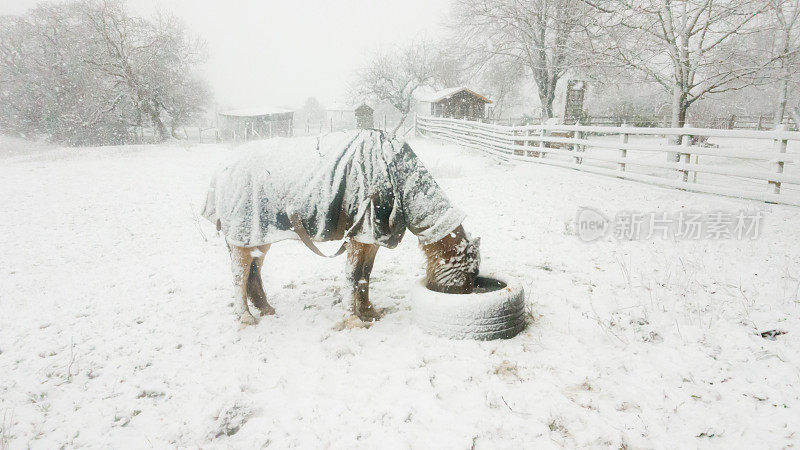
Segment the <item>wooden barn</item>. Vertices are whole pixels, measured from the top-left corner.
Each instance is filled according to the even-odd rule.
[[[284,109],[269,107],[258,107],[254,108],[240,109],[221,112],[218,114],[220,135],[223,140],[232,140],[237,141],[270,138],[280,136],[293,136],[293,111]]]
[[[483,120],[486,116],[487,105],[493,103],[488,98],[472,90],[465,87],[456,87],[423,94],[418,97],[418,113],[435,117],[441,117],[463,119],[477,121]]]

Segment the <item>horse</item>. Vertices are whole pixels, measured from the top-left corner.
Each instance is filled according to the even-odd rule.
[[[248,299],[262,316],[276,314],[264,291],[261,275],[265,257],[273,243],[288,239],[299,240],[319,256],[334,257],[346,252],[346,292],[350,314],[339,327],[366,327],[381,317],[369,299],[370,276],[379,247],[395,248],[407,229],[417,236],[427,264],[425,282],[428,290],[465,295],[473,291],[480,266],[480,238],[471,239],[462,225],[465,214],[451,203],[408,144],[377,130],[360,130],[353,132],[332,133],[316,138],[280,138],[248,144],[237,150],[238,155],[216,173],[209,188],[202,216],[216,224],[217,230],[223,233],[230,253],[234,285],[235,309],[242,326],[257,324],[257,320],[248,307]],[[316,247],[315,242],[343,240],[339,250],[334,255],[326,255]]]

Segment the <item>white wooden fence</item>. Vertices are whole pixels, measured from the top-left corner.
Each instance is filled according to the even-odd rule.
[[[455,119],[420,117],[415,119],[418,133],[460,144],[509,160],[546,164],[692,191],[800,206],[800,132],[704,129],[687,126],[683,128],[648,128],[551,125],[503,126]]]

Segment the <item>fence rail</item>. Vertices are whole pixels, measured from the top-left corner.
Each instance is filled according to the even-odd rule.
[[[446,118],[418,117],[415,122],[418,133],[474,148],[504,159],[545,164],[692,191],[800,206],[800,133],[780,129],[769,131],[735,130],[686,127],[682,128],[641,128],[633,127],[542,125],[506,126]]]
[[[691,119],[690,123],[699,124],[704,128],[725,129],[768,130],[773,127],[774,115],[770,114],[760,115],[732,115],[721,117],[696,117]],[[671,122],[671,115],[643,115],[610,115],[602,116],[594,115],[581,119],[589,123],[582,122],[583,125],[600,126],[619,126],[625,124],[636,126],[636,124],[648,124],[639,126],[650,126],[669,127]],[[509,117],[511,118],[487,119],[488,123],[511,126],[518,125],[537,124],[541,123],[541,118],[535,117]],[[782,121],[787,130],[798,130],[798,125],[787,115]]]

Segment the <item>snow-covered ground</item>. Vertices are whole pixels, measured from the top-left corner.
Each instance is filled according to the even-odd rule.
[[[482,238],[483,265],[520,278],[526,286],[531,317],[529,328],[513,340],[485,342],[449,341],[426,335],[413,325],[407,297],[412,281],[422,276],[422,257],[411,234],[396,250],[379,250],[372,282],[372,300],[388,314],[370,329],[332,330],[345,315],[339,289],[344,261],[320,259],[295,241],[273,245],[264,270],[266,291],[278,314],[241,331],[233,315],[229,262],[224,243],[197,214],[211,172],[233,149],[220,145],[64,149],[0,142],[0,448],[105,447],[229,447],[436,448],[659,447],[780,448],[800,441],[800,209],[673,190],[547,166],[503,164],[454,146],[418,139],[411,143],[455,203],[470,214],[465,228]],[[610,216],[620,211],[762,210],[766,218],[757,240],[637,240],[620,242],[609,237],[590,244],[580,241],[571,222],[580,206],[594,207]],[[774,329],[789,332],[769,341],[759,333]]]

